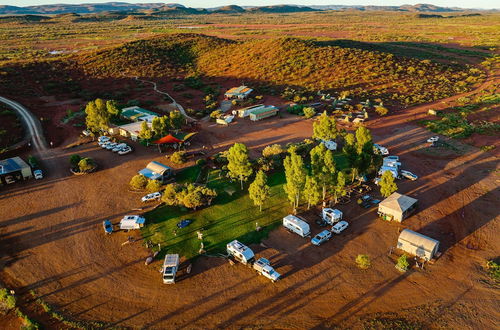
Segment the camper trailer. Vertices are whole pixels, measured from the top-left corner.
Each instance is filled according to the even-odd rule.
[[[255,260],[255,256],[252,250],[248,247],[240,242],[236,240],[231,241],[233,242],[228,243],[226,247],[228,254],[232,256],[237,260],[242,263],[251,265]]]
[[[283,218],[283,226],[288,230],[302,237],[306,237],[310,235],[310,227],[308,223],[293,215],[287,215],[287,216]]]
[[[177,254],[167,254],[164,261],[163,268],[163,283],[166,284],[171,284],[175,283],[175,279],[179,264],[179,255]]]
[[[342,220],[343,213],[340,210],[336,209],[327,208],[323,208],[322,213],[322,219],[327,223],[331,225],[333,225],[337,222],[341,220]]]
[[[119,226],[121,230],[130,230],[139,229],[144,226],[145,220],[145,218],[137,215],[125,215],[120,221],[120,222]]]

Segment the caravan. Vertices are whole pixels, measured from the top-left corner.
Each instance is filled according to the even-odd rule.
[[[336,209],[327,208],[323,208],[322,213],[322,219],[328,224],[332,225],[337,222],[341,220],[342,220],[343,213],[340,210]]]
[[[177,254],[167,254],[165,257],[163,267],[163,283],[166,284],[171,284],[175,283],[175,279],[179,264],[179,255]]]
[[[226,247],[228,254],[232,256],[237,260],[242,263],[252,265],[255,260],[255,256],[252,250],[248,247],[240,242],[236,240],[231,241],[233,242],[228,243]]]
[[[310,235],[310,227],[308,223],[293,215],[287,215],[287,216],[283,218],[283,226],[288,230],[292,232],[297,234],[302,237],[306,237]]]

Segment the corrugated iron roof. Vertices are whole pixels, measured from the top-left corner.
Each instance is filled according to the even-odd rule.
[[[396,192],[395,192],[388,197],[380,203],[380,206],[393,210],[403,212],[410,208],[412,205],[418,202],[418,200],[408,196],[400,194]]]
[[[439,245],[439,241],[409,229],[405,229],[400,233],[399,240],[403,240],[408,242],[415,246],[420,247],[421,247],[427,251],[432,252],[436,245]]]

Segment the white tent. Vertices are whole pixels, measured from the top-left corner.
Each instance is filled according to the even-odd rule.
[[[439,247],[440,242],[436,240],[422,234],[413,231],[408,229],[404,229],[400,234],[396,247],[408,253],[428,260],[432,259],[437,252]]]

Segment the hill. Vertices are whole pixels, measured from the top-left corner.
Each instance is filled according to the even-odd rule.
[[[202,8],[192,8],[176,3],[167,4],[159,3],[140,3],[134,4],[122,2],[109,2],[107,3],[81,4],[67,4],[41,5],[21,7],[17,6],[0,6],[0,15],[51,14],[63,14],[67,13],[92,14],[117,11],[130,13],[135,12],[144,12],[148,13],[163,12],[168,12],[169,14],[182,15],[220,13],[242,13],[246,12],[269,13],[282,13],[305,12],[325,10],[348,10],[377,11],[394,11],[417,12],[443,12],[462,11],[465,9],[455,8],[441,7],[429,4],[406,5],[400,6],[376,6],[354,5],[313,5],[309,6],[287,5],[265,6],[242,7],[234,5],[206,9]]]
[[[381,52],[289,38],[283,39],[269,39],[239,42],[196,34],[178,34],[127,43],[121,46],[74,58],[74,65],[88,76],[101,77],[122,77],[126,76],[165,77],[193,74],[209,77],[237,78],[274,89],[286,86],[294,86],[312,91],[322,90],[337,91],[348,91],[353,94],[369,97],[378,97],[402,104],[410,104],[427,102],[463,91],[471,84],[477,81],[479,73],[462,66],[441,64],[409,58]]]

